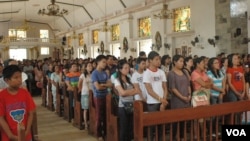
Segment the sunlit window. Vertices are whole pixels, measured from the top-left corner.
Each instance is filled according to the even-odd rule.
[[[41,55],[49,55],[49,47],[41,47]]]
[[[26,59],[27,59],[27,50],[25,49],[9,49],[9,54],[10,58],[17,60],[23,61],[21,60]]]
[[[40,30],[40,37],[42,40],[42,42],[48,42],[49,35],[49,31],[47,30]]]
[[[14,40],[15,39],[16,40],[17,38],[17,40],[21,38],[26,38],[26,31],[17,29],[9,29],[8,34],[10,38],[10,39]]]

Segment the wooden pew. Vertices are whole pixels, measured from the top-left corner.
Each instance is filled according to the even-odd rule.
[[[75,88],[74,91],[74,121],[73,126],[74,126],[81,130],[83,129],[83,124],[82,126],[83,118],[83,112],[81,106],[81,94],[78,94],[78,88]]]
[[[51,111],[54,111],[53,99],[52,90],[52,83],[50,82],[48,82],[47,86],[48,84],[48,91],[47,89],[48,95],[48,104],[47,109]]]
[[[60,90],[59,83],[57,83],[56,90],[57,90],[56,93],[56,112],[59,117],[63,116],[63,105],[64,107],[63,102],[63,97],[62,99],[63,94],[59,92],[63,92],[61,91]]]
[[[41,92],[42,90],[41,96],[42,94],[42,106],[46,107],[47,103],[47,99],[46,92],[47,90],[45,88],[42,88]]]
[[[67,91],[67,87],[66,84],[63,84],[62,89],[64,100],[64,109],[63,116],[66,121],[71,122],[69,112],[70,108],[69,101],[69,96]]]
[[[41,88],[42,90],[41,89],[42,93],[42,106],[47,107],[48,102],[47,99],[47,86],[46,88],[47,84],[47,78],[44,76],[41,82],[42,84],[43,82],[43,87]]]
[[[119,134],[118,131],[119,131],[118,128],[118,119],[117,115],[114,114],[117,113],[113,110],[118,109],[114,107],[114,104],[113,99],[111,94],[108,94],[106,97],[106,113],[107,119],[106,117],[107,127],[107,141],[110,141],[115,140],[113,141],[118,141]]]
[[[34,114],[32,125],[31,127],[32,139],[34,141],[38,141],[39,140],[38,137],[38,133],[37,120],[37,114],[35,111]]]
[[[240,113],[250,111],[250,104],[248,100],[244,100],[246,101],[231,102],[219,104],[208,106],[204,106],[193,108],[186,108],[170,110],[167,110],[159,112],[143,112],[143,103],[139,101],[134,101],[134,141],[144,141],[143,132],[143,128],[146,127],[148,128],[148,132],[150,132],[150,127],[153,127],[155,130],[155,132],[159,132],[159,127],[157,130],[156,125],[162,125],[162,133],[166,133],[162,135],[163,140],[171,141],[176,139],[173,138],[173,129],[172,127],[173,123],[177,123],[177,140],[181,140],[179,136],[181,130],[184,131],[184,140],[194,140],[194,130],[195,122],[199,123],[203,126],[201,131],[197,129],[197,137],[200,141],[201,134],[206,135],[201,138],[205,141],[207,140],[220,141],[218,133],[220,129],[219,128],[223,123],[224,125],[227,117],[229,117],[230,124],[243,124],[235,122],[235,116]],[[216,138],[212,137],[212,119],[216,119]],[[180,122],[184,122],[184,127],[180,129]],[[192,126],[188,130],[188,122]],[[159,137],[156,135],[154,140],[158,140]],[[204,122],[201,123],[199,121],[199,119],[203,119]],[[148,133],[147,140],[150,138]],[[206,127],[208,122],[210,126]],[[165,131],[169,128],[169,132]]]
[[[96,113],[94,101],[94,97],[93,92],[91,89],[89,92],[89,128],[88,132],[91,136],[92,135],[96,136],[96,134],[97,136],[95,127],[96,115],[95,117]]]

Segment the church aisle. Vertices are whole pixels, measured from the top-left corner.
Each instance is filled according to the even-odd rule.
[[[33,97],[34,100],[37,106],[38,133],[39,139],[39,140],[44,141],[90,141],[96,141],[96,139],[92,136],[88,135],[88,132],[84,130],[80,130],[74,127],[73,127],[71,123],[69,123],[61,117],[58,117],[55,113],[48,110],[47,109],[47,108],[41,106],[41,97],[35,96],[37,97]]]

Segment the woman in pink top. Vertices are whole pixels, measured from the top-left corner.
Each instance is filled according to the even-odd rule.
[[[195,70],[192,72],[191,76],[191,80],[193,85],[193,89],[194,91],[202,89],[209,89],[213,86],[213,82],[212,81],[207,75],[205,71],[205,63],[204,58],[200,57],[201,58],[196,58],[194,61],[194,66]],[[203,131],[203,119],[201,119],[198,121],[202,124],[198,124],[201,125],[199,126],[195,119],[194,126],[194,135],[195,141],[197,138],[197,128],[200,127]],[[203,133],[203,132],[204,131],[200,132]]]

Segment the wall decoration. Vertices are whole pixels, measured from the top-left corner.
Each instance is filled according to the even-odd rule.
[[[79,41],[79,46],[83,46],[84,44],[84,40],[83,33],[79,33],[78,35]]]
[[[119,41],[120,37],[120,28],[119,24],[114,24],[116,25],[112,25],[111,28],[111,37],[112,41]]]
[[[98,34],[98,30],[93,30],[92,33],[92,42],[93,44],[97,44],[98,42],[98,37],[99,39]]]
[[[188,56],[191,56],[192,54],[192,48],[190,47],[188,47]]]
[[[68,44],[69,49],[72,45],[70,44],[72,44],[71,40],[71,36],[69,36],[67,37],[68,41],[67,39],[68,43]]]
[[[174,26],[173,26],[174,28],[174,32],[181,32],[190,31],[191,29],[191,24],[190,26],[191,22],[190,24],[191,14],[190,7],[188,6],[186,7],[178,8],[173,10],[174,12],[173,11],[174,15],[174,24],[173,22]]]
[[[175,51],[176,56],[177,55],[181,55],[181,49],[180,48],[176,48]]]
[[[104,42],[102,41],[101,40],[100,49],[101,54],[105,53],[104,52]]]
[[[182,46],[181,50],[182,48],[182,54],[180,54],[184,57],[187,57],[187,46]]]
[[[162,46],[162,41],[161,36],[159,31],[157,31],[155,37],[156,50],[157,48],[158,52]]]
[[[140,37],[147,37],[151,36],[151,18],[147,17],[143,18],[140,18],[138,21],[139,36]]]
[[[86,55],[88,51],[87,48],[86,44],[84,44],[83,47],[82,54]]]
[[[123,42],[123,49],[125,53],[127,52],[128,48],[128,42],[126,37],[124,37]]]

